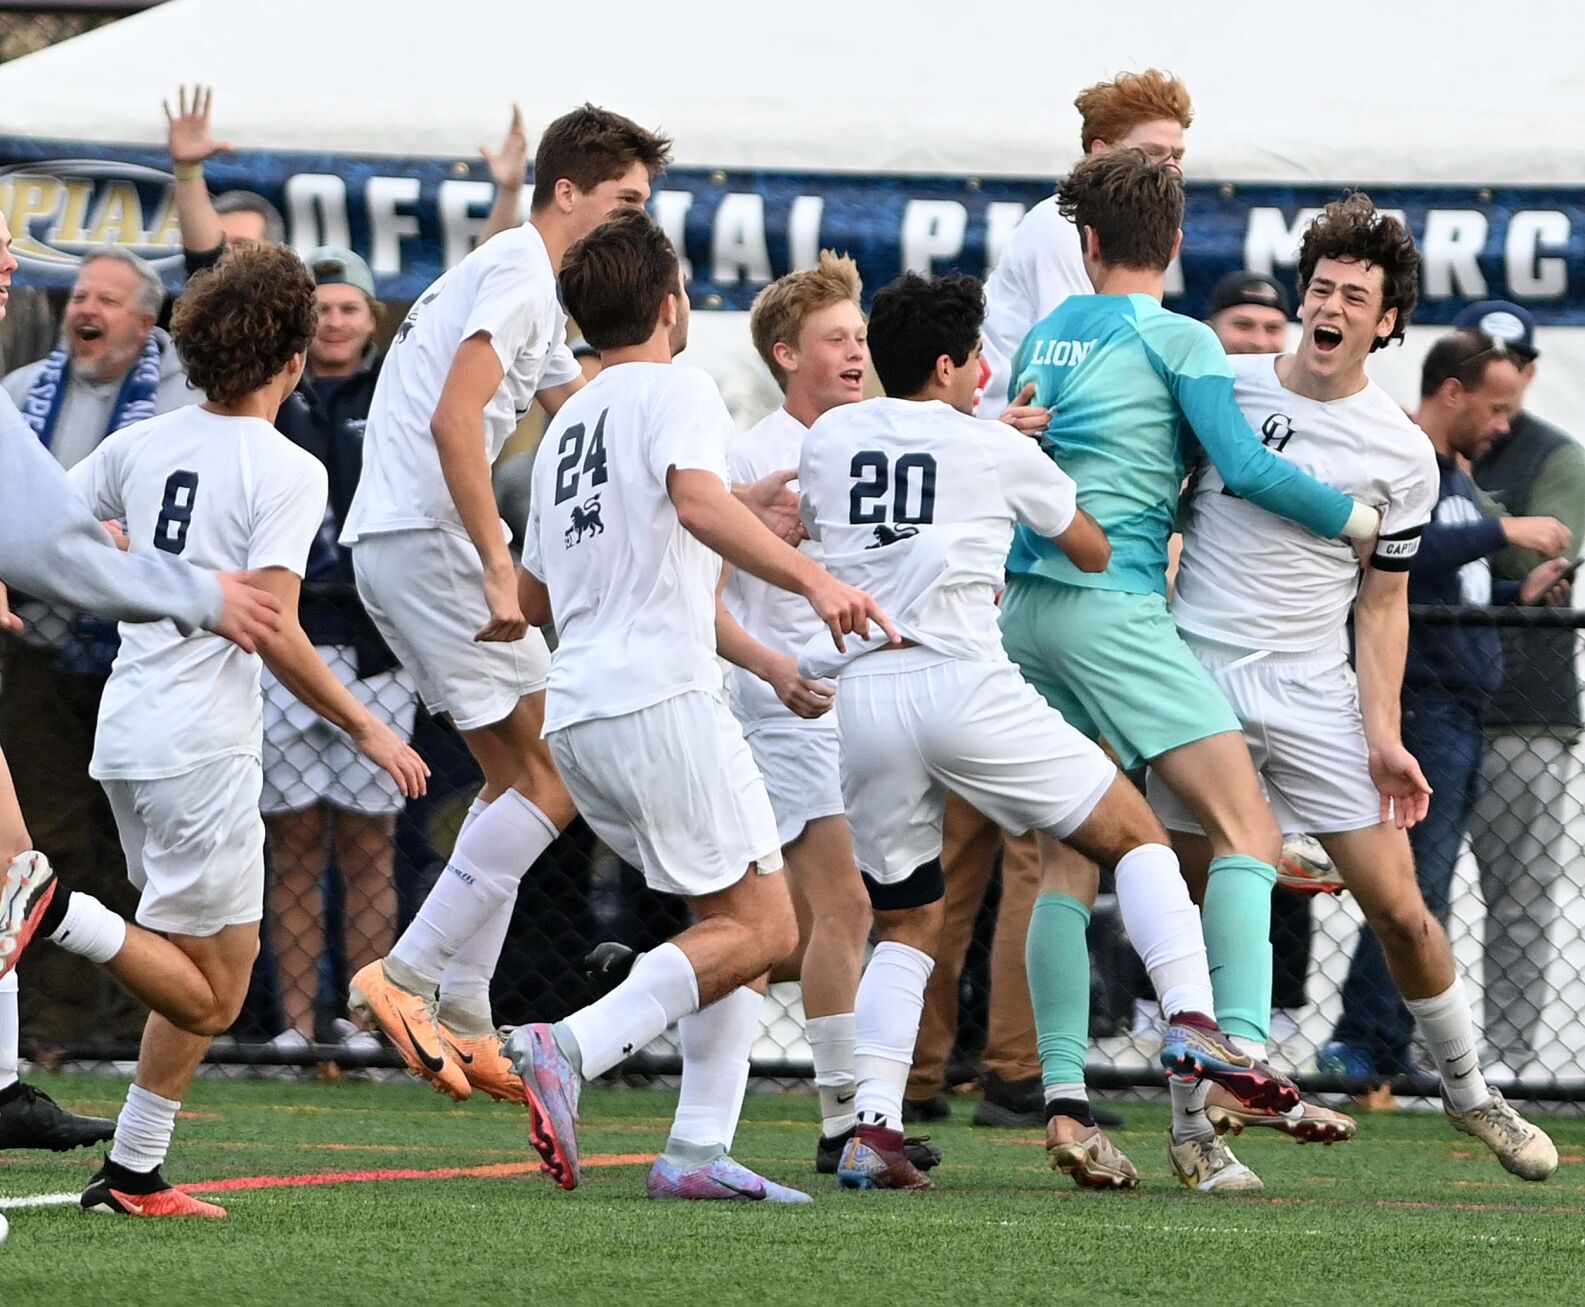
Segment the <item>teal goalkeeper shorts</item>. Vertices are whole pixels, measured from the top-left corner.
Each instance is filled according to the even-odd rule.
[[[1111,746],[1125,770],[1137,768],[1175,748],[1224,732],[1241,732],[1242,725],[1214,680],[1182,641],[1163,597],[1075,586],[1019,574],[1010,580],[1002,599],[1000,621],[1005,648],[1027,681],[1079,731]]]

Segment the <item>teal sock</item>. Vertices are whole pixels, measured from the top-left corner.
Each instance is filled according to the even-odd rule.
[[[1037,1044],[1045,1085],[1083,1085],[1089,1037],[1090,993],[1090,969],[1086,932],[1091,912],[1077,900],[1061,892],[1041,893],[1032,911],[1026,945],[1026,966],[1037,1031]]]
[[[1228,855],[1211,861],[1202,918],[1218,1024],[1229,1035],[1265,1043],[1269,1036],[1272,977],[1272,952],[1270,942],[1271,894],[1277,878],[1274,866],[1247,855]]]

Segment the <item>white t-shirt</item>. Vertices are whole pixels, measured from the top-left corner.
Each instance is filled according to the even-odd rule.
[[[772,585],[740,569],[732,569],[722,595],[726,608],[748,633],[771,650],[796,657],[812,637],[828,630],[803,597]],[[751,483],[780,470],[798,467],[807,428],[784,408],[777,408],[747,432],[735,436],[729,450],[729,468],[734,484]],[[829,713],[813,720],[799,717],[784,705],[765,681],[741,668],[734,668],[731,677],[731,711],[746,728],[765,723],[828,731],[836,728],[835,714]],[[798,548],[818,562],[824,554],[818,541],[804,540]],[[798,490],[796,480],[789,487]]]
[[[284,567],[301,577],[327,503],[327,476],[324,466],[262,419],[223,416],[194,405],[133,424],[109,436],[67,475],[99,519],[124,519],[132,552],[163,550],[213,572]],[[216,758],[237,754],[260,757],[262,740],[261,661],[220,636],[204,632],[183,637],[171,621],[120,625],[121,645],[102,698],[90,774],[97,779],[157,779],[180,775]]]
[[[807,432],[800,463],[801,511],[810,536],[822,542],[825,566],[842,581],[870,592],[904,638],[945,654],[972,660],[1005,661],[995,606],[1016,521],[1049,538],[1065,532],[1076,513],[1076,485],[1032,440],[1001,424],[967,416],[943,403],[878,398],[829,410]],[[799,661],[805,675],[829,675],[886,640],[872,625],[868,642],[847,637],[847,653],[839,653],[824,628],[807,644]]]
[[[682,528],[666,487],[669,469],[711,471],[728,487],[727,449],[735,428],[721,395],[707,373],[686,366],[636,362],[606,368],[561,408],[537,450],[522,564],[548,586],[558,639],[548,676],[545,733],[585,720],[628,714],[696,688],[718,696],[722,682],[715,656],[715,605],[721,558]]]
[[[1227,493],[1214,467],[1205,466],[1191,483],[1183,532],[1183,550],[1172,609],[1177,625],[1185,632],[1232,647],[1278,652],[1305,652],[1344,647],[1347,620],[1362,568],[1349,542],[1319,536]],[[1276,355],[1232,356],[1236,396],[1249,424],[1271,451],[1341,492],[1380,510],[1384,519],[1371,565],[1384,570],[1408,570],[1439,495],[1439,474],[1431,441],[1373,381],[1353,396],[1327,402],[1308,399],[1285,388],[1276,375]]]
[[[1078,229],[1059,212],[1055,195],[1034,206],[1015,228],[985,286],[987,310],[983,331],[983,355],[991,371],[977,412],[981,418],[997,418],[1008,403],[1007,394],[1012,359],[1030,329],[1071,295],[1095,293],[1083,263]]]
[[[405,530],[436,528],[467,536],[448,489],[430,425],[459,346],[479,332],[487,333],[505,375],[483,412],[486,453],[491,465],[539,391],[567,384],[581,374],[565,342],[566,318],[558,299],[556,275],[539,232],[527,222],[484,243],[446,272],[416,301],[398,331],[383,364],[365,428],[362,473],[340,539],[350,546],[364,536]]]

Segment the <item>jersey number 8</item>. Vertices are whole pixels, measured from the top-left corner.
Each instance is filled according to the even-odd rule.
[[[161,510],[156,523],[153,543],[157,549],[178,555],[184,552],[199,481],[198,473],[186,470],[178,470],[170,475],[166,481]]]

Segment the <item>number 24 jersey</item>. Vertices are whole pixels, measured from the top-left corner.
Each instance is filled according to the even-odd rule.
[[[113,432],[67,475],[98,518],[124,520],[132,552],[164,551],[213,572],[282,567],[302,577],[311,543],[325,516],[328,477],[323,465],[260,418],[221,416],[194,404]],[[120,625],[122,643],[102,699],[90,772],[96,779],[159,779],[183,774],[206,762],[232,754],[260,755],[262,744],[261,659],[208,631],[184,637],[171,621]]]

